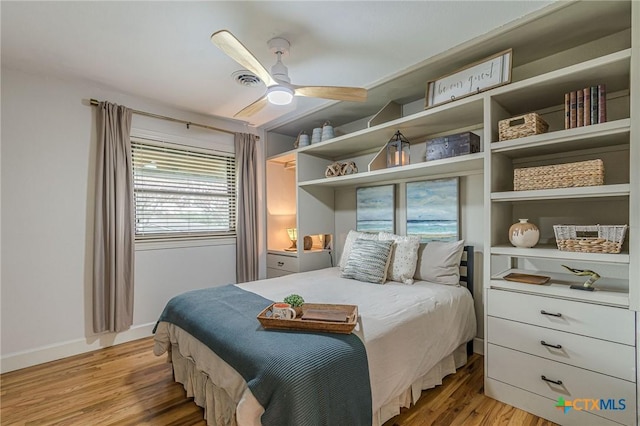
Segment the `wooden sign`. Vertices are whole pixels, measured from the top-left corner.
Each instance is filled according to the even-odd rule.
[[[434,81],[430,81],[427,86],[426,103],[426,109],[444,103],[449,102],[496,87],[512,82],[511,81],[512,49],[508,49],[483,60],[469,65],[451,74],[442,77]]]

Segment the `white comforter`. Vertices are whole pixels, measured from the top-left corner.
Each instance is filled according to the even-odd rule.
[[[464,342],[471,340],[476,334],[476,321],[472,297],[466,288],[459,286],[449,286],[419,281],[412,285],[391,282],[381,285],[340,278],[339,268],[330,268],[237,285],[243,289],[253,292],[271,300],[279,301],[291,293],[300,294],[308,303],[354,304],[358,306],[361,321],[355,333],[364,341],[368,359],[372,392],[372,403],[374,412],[405,390]]]

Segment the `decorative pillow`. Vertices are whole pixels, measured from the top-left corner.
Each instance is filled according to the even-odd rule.
[[[341,277],[355,279],[360,281],[383,284],[386,280],[389,264],[391,247],[393,243],[393,240],[382,241],[363,239],[357,239],[353,242],[351,250],[344,269],[341,274]]]
[[[369,233],[350,230],[346,238],[339,264],[340,270],[344,270],[345,266],[350,254],[352,246],[355,240],[359,238],[370,240],[378,240],[378,233]]]
[[[418,257],[418,250],[420,243],[420,236],[401,236],[385,232],[379,232],[379,240],[393,240],[394,244],[392,248],[387,278],[392,281],[401,282],[405,284],[413,284],[413,277],[415,273]]]
[[[421,280],[442,284],[451,285],[459,285],[460,275],[459,266],[464,246],[464,239],[456,242],[431,242],[426,245],[419,256],[415,278]]]

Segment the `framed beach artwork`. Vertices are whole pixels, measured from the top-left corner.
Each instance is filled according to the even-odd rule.
[[[380,186],[356,188],[356,230],[363,232],[379,232],[381,231],[395,233],[395,184]]]
[[[459,201],[458,196],[459,178],[451,178],[406,183],[407,209],[407,235],[419,235],[422,242],[437,241],[449,242],[459,240]]]

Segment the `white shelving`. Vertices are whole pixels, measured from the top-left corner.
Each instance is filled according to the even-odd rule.
[[[489,54],[513,46],[514,67],[510,84],[286,153],[269,161],[295,162],[297,168],[293,193],[296,200],[298,234],[335,233],[336,222],[354,213],[353,189],[359,186],[455,176],[483,184],[482,193],[468,205],[461,201],[462,216],[484,215],[472,224],[484,229],[482,238],[484,299],[476,308],[484,310],[485,372],[497,369],[491,354],[499,354],[502,346],[536,364],[546,357],[525,352],[513,338],[507,346],[493,341],[489,324],[507,324],[519,330],[547,332],[554,329],[557,336],[581,334],[568,325],[575,317],[558,320],[545,316],[529,322],[502,316],[500,303],[510,299],[522,309],[549,304],[560,311],[566,306],[588,319],[593,309],[603,313],[603,327],[635,330],[635,310],[640,309],[640,246],[637,233],[640,228],[640,79],[640,4],[632,2],[595,2],[579,1],[560,6],[530,22],[522,22],[499,37],[486,36],[474,46],[460,50],[466,56],[439,55],[429,69],[439,71],[429,78],[436,78],[455,68],[450,65],[478,61],[475,51]],[[361,169],[357,174],[325,179],[325,167],[334,161],[359,161],[361,165],[399,130],[413,143],[423,143],[427,138],[470,130],[482,135],[483,152],[370,172]],[[553,242],[552,224],[630,224],[627,240],[620,254],[587,253],[559,251],[555,244],[541,244],[531,248],[517,248],[508,244],[508,228],[522,216],[541,226],[547,242]],[[608,424],[637,418],[635,401],[629,401],[626,416],[576,412],[568,415],[558,414],[545,383],[523,381],[516,375],[531,371],[526,364],[514,369],[512,378],[499,380],[485,373],[485,394],[562,424],[586,424],[596,420]],[[605,184],[600,186],[513,191],[513,175],[516,168],[584,161],[599,158],[605,163]],[[608,122],[564,130],[564,93],[599,84],[606,84]],[[498,121],[534,111],[550,124],[548,133],[498,142]],[[579,283],[582,278],[562,273],[561,264],[601,271],[604,277],[598,282],[608,289],[591,292],[569,289],[569,283]],[[553,277],[549,284],[537,286],[502,280],[507,272],[536,273]],[[589,350],[581,346],[562,358],[547,358],[544,363],[559,369],[569,364],[578,373],[585,368],[573,363],[572,354]],[[313,269],[312,253],[297,252],[301,270]],[[589,390],[574,386],[568,398],[589,396]],[[603,336],[583,336],[588,341],[606,346]],[[626,341],[616,343],[635,353],[637,344]],[[544,308],[536,308],[530,314],[537,317]],[[592,373],[607,374],[596,366]],[[635,359],[624,359],[635,366]],[[535,390],[543,388],[546,396]]]
[[[297,184],[301,187],[310,187],[314,186],[323,187],[336,187],[360,185],[381,182],[392,182],[390,181],[422,177],[435,178],[453,176],[462,176],[477,173],[483,169],[484,156],[482,152],[468,155],[412,164],[406,166],[377,170],[369,172],[361,172],[351,175],[302,181]]]

